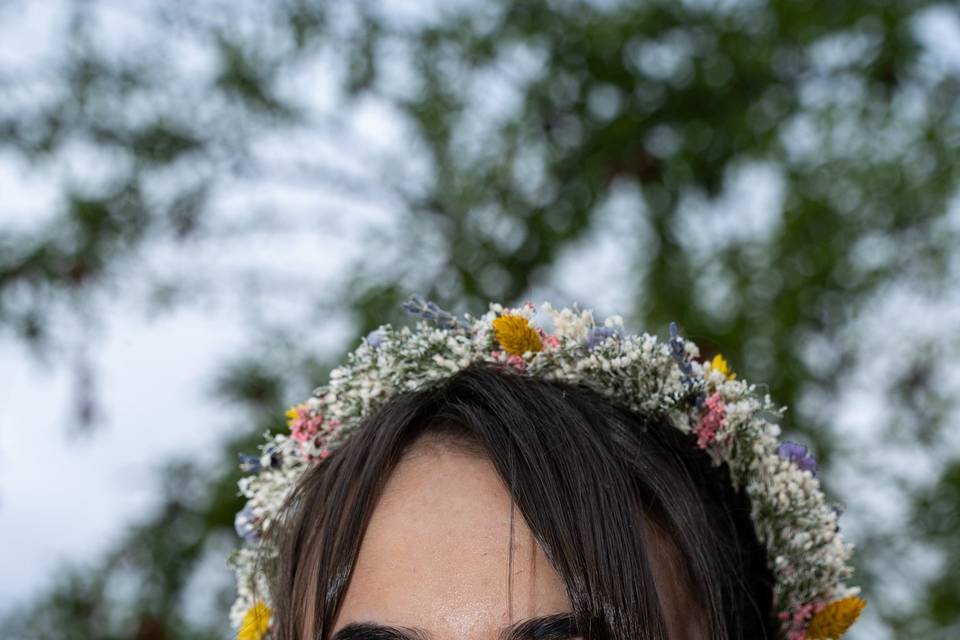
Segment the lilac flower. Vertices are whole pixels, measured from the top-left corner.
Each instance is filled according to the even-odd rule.
[[[808,453],[807,447],[801,444],[790,441],[784,441],[779,446],[778,453],[781,458],[792,460],[800,469],[809,471],[816,476],[816,461],[812,455]]]
[[[256,543],[258,539],[256,528],[256,520],[251,507],[248,505],[236,514],[234,523],[237,534],[248,543]]]
[[[585,344],[590,351],[599,345],[607,338],[614,335],[619,336],[621,335],[621,331],[619,327],[615,326],[610,327],[606,326],[597,326],[589,329],[585,340]]]
[[[384,332],[379,329],[376,329],[367,334],[366,341],[371,347],[375,348],[379,348],[383,341],[385,337]]]

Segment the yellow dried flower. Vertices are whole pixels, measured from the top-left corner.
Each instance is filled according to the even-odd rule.
[[[494,319],[492,323],[496,338],[505,351],[513,355],[521,355],[527,351],[536,352],[541,351],[543,347],[540,335],[535,329],[531,327],[527,318],[517,315],[503,315]]]
[[[237,640],[262,640],[268,631],[271,611],[262,600],[256,602],[246,613],[242,622],[238,633]]]
[[[829,603],[814,616],[806,631],[806,640],[838,640],[856,620],[866,605],[864,600],[856,596],[852,596]]]
[[[285,414],[289,424],[290,423],[298,418],[298,409],[297,411],[298,405],[288,409]]]
[[[721,372],[728,380],[732,380],[736,379],[736,374],[731,371],[727,362],[722,355],[718,353],[709,364],[709,368]]]

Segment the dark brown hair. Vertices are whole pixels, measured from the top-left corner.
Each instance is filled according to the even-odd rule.
[[[708,638],[756,640],[774,637],[772,610],[772,576],[753,528],[748,497],[733,490],[725,468],[712,466],[691,435],[682,433],[659,415],[640,415],[582,385],[546,380],[487,365],[472,365],[431,388],[394,395],[347,441],[301,479],[271,532],[280,555],[267,571],[279,640],[327,640],[352,571],[367,523],[392,469],[419,437],[430,434],[462,445],[491,460],[539,545],[565,585],[578,629],[585,640],[667,639],[667,630],[652,572],[649,540],[641,523],[649,519],[673,542],[683,562],[679,570],[704,614]],[[315,637],[302,637],[307,615]]]

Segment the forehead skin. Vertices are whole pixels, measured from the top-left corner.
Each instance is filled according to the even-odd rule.
[[[330,635],[351,622],[369,622],[408,627],[421,627],[435,640],[495,640],[503,627],[524,618],[571,611],[564,584],[539,547],[519,511],[511,507],[510,495],[489,460],[439,444],[420,440],[396,466],[373,513],[360,547],[359,556]],[[672,606],[666,610],[672,638],[689,638],[677,626],[684,617]],[[509,542],[513,546],[512,597],[508,595]],[[654,575],[677,585],[661,561]],[[511,540],[511,510],[514,520]]]

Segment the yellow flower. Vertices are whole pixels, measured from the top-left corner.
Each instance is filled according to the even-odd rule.
[[[304,404],[298,404],[290,408],[286,411],[285,416],[287,419],[288,426],[292,427],[295,421],[300,418],[300,411]]]
[[[247,612],[245,615],[238,633],[237,640],[262,640],[266,634],[268,630],[271,613],[270,608],[262,601],[257,601]]]
[[[829,603],[814,616],[806,631],[806,639],[811,640],[836,640],[841,637],[859,616],[866,603],[862,598],[852,596]]]
[[[506,315],[495,318],[492,322],[496,337],[503,349],[512,355],[521,355],[527,351],[537,352],[543,349],[541,338],[538,332],[530,326],[526,317],[515,315]]]
[[[728,380],[732,380],[736,379],[736,374],[731,371],[727,362],[722,355],[718,353],[709,364],[709,368],[721,372]]]

